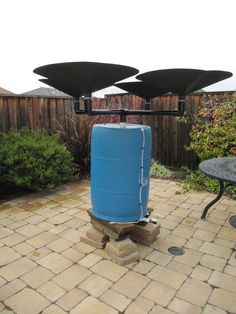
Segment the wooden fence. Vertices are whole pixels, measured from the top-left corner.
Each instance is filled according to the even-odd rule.
[[[65,117],[75,115],[73,107],[73,102],[72,98],[35,97],[23,96],[0,96],[0,132],[6,132],[10,130],[18,130],[23,127],[28,127],[33,130],[44,128],[51,131],[56,131],[59,123],[65,130],[67,127],[68,119]],[[127,95],[117,95],[113,97],[109,96],[106,98],[93,98],[93,108],[128,108],[137,109],[142,106],[143,100],[135,96],[125,94]],[[129,117],[127,122],[136,123],[142,123],[142,119],[137,116],[133,117]],[[119,116],[104,117],[103,121],[119,122]]]
[[[153,159],[159,161],[160,163],[173,168],[179,168],[182,166],[187,166],[192,169],[196,168],[199,162],[194,153],[186,150],[186,146],[190,143],[189,133],[191,129],[191,124],[186,124],[178,123],[175,116],[151,116],[147,118],[147,124],[152,127],[152,140],[153,144],[152,153]],[[178,96],[163,96],[154,99],[151,106],[152,109],[161,110],[176,110],[178,107]],[[185,107],[187,112],[193,114],[197,112],[202,100],[202,94],[195,94],[186,97]]]
[[[57,131],[59,123],[65,130],[68,128],[68,119],[65,117],[75,115],[73,108],[73,102],[71,98],[51,98],[20,96],[0,96],[0,132],[6,132],[11,129],[18,130],[25,126],[34,130],[44,128],[50,131]],[[178,124],[175,117],[161,116],[147,116],[143,117],[137,116],[128,116],[128,122],[135,123],[144,123],[152,126],[153,146],[152,155],[154,159],[167,166],[178,168],[185,165],[193,169],[197,166],[198,160],[192,152],[186,151],[185,146],[190,143],[189,132],[192,125]],[[137,96],[125,94],[121,95],[111,95],[103,99],[97,98],[93,99],[93,108],[127,108],[137,109],[141,108],[143,104],[143,100]],[[157,110],[173,110],[177,108],[178,96],[163,96],[153,99],[151,107]],[[186,110],[193,114],[197,112],[202,100],[203,94],[193,94],[186,97]],[[111,117],[104,117],[101,121],[119,122],[119,119],[116,115]],[[220,99],[226,93],[212,93],[213,95],[217,94]]]

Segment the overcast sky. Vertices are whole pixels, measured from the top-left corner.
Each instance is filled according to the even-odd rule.
[[[13,92],[20,93],[45,85],[38,82],[38,76],[32,72],[34,68],[45,64],[74,61],[88,61],[114,63],[132,66],[137,68],[142,72],[153,70],[169,68],[193,68],[211,70],[225,70],[233,72],[234,77],[211,87],[207,90],[236,90],[236,46],[235,42],[236,32],[236,0],[230,0],[83,0],[1,0],[0,37],[1,42],[0,55],[0,86]]]

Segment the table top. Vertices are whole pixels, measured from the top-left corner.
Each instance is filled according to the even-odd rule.
[[[236,184],[236,157],[218,157],[220,158],[215,158],[203,161],[199,164],[199,169],[203,172],[208,176],[215,179],[233,184]]]

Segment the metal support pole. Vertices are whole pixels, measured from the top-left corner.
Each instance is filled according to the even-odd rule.
[[[205,219],[208,211],[210,207],[214,205],[215,203],[219,201],[222,196],[224,192],[224,183],[223,181],[219,181],[220,189],[218,194],[216,198],[211,201],[205,208],[202,214],[201,219]]]
[[[85,112],[86,114],[91,115],[92,111],[92,100],[91,93],[89,93],[84,96]]]
[[[144,110],[150,110],[151,106],[151,99],[149,98],[147,99],[145,99],[144,106]],[[148,124],[147,120],[148,121],[146,116],[144,115],[142,116],[143,124],[146,125]]]
[[[74,103],[75,113],[80,114],[86,114],[90,116],[101,115],[119,115],[120,117],[120,121],[122,122],[126,122],[126,116],[129,115],[140,115],[147,116],[145,115],[156,116],[180,116],[184,111],[184,101],[181,101],[178,106],[178,110],[157,110],[143,109],[138,110],[110,109],[94,109],[93,111],[92,105],[92,101],[91,94],[88,94],[83,97],[84,103],[84,109],[80,109],[80,106],[79,99],[75,99]],[[149,107],[150,103],[146,103],[144,107]]]
[[[184,96],[180,96],[179,98],[178,105],[178,112],[180,116],[183,116],[185,109],[185,98]]]
[[[74,107],[75,113],[80,113],[81,109],[80,108],[80,99],[79,98],[75,98],[74,103]]]
[[[126,115],[124,111],[119,114],[120,118],[120,122],[125,123],[126,121]]]
[[[146,110],[150,110],[151,99],[149,98],[147,99],[145,99],[145,103],[144,108]]]

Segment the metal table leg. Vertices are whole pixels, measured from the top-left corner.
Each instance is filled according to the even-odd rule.
[[[205,208],[202,214],[201,219],[205,219],[208,211],[210,207],[220,200],[220,199],[222,196],[224,192],[224,183],[223,181],[219,181],[220,189],[218,194],[216,198],[211,201]]]

